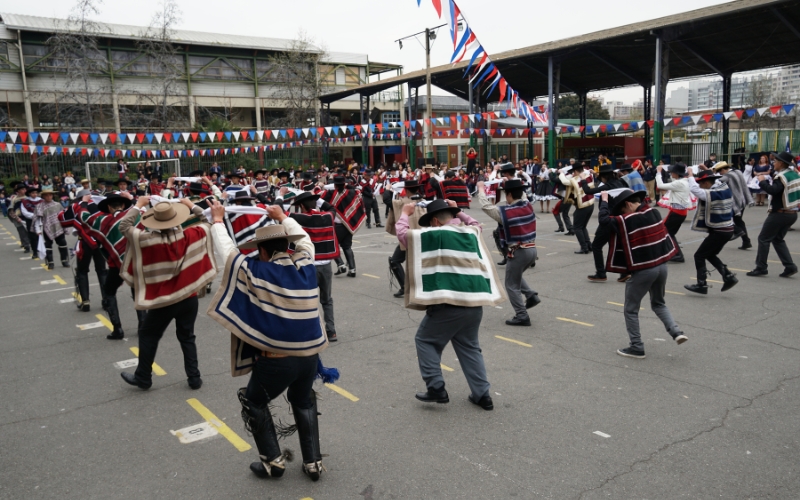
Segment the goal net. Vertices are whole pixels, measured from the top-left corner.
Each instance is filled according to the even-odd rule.
[[[135,182],[138,178],[138,170],[145,174],[145,166],[149,163],[152,171],[156,171],[156,167],[160,164],[163,180],[173,175],[181,176],[180,159],[174,158],[172,159],[163,159],[144,161],[127,161],[127,170],[126,175],[130,181]],[[85,162],[85,177],[90,181],[100,178],[110,181],[115,181],[119,179],[117,162]]]

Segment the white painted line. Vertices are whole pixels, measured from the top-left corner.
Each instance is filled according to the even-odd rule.
[[[14,252],[23,252],[24,250],[24,248],[18,248],[20,249],[15,249]]]
[[[58,284],[59,282],[60,281],[53,279],[55,280],[46,280],[40,281],[40,284],[43,285]]]
[[[61,288],[59,289],[44,290],[35,292],[30,292],[0,297],[0,299],[6,299],[18,297],[38,294],[45,293],[68,290],[74,290],[74,288]],[[92,286],[98,286],[97,282],[89,285]]]
[[[31,270],[39,270],[46,269],[40,266],[36,266],[38,267],[32,267]]]
[[[550,256],[555,255],[559,252],[550,252],[552,253],[547,253],[546,256]]]
[[[748,359],[748,357],[746,356],[739,356],[739,357],[744,359]]]
[[[114,367],[118,369],[124,369],[128,368],[137,367],[139,363],[139,358],[133,358],[126,360],[122,361],[113,363]]]
[[[69,303],[74,302],[75,299],[73,298],[69,298],[65,299],[62,299],[58,301],[61,304]]]
[[[186,444],[209,438],[218,435],[217,429],[208,422],[202,422],[202,423],[187,427],[176,431],[170,430],[171,434],[179,438],[179,440],[182,444]]]
[[[20,260],[34,260],[29,256],[22,256],[24,257],[20,257]]]
[[[98,328],[105,328],[105,325],[101,322],[94,322],[96,323],[91,323],[80,325],[76,325],[81,331],[86,330]]]
[[[593,434],[595,434],[601,437],[606,438],[610,438],[611,436],[600,431],[594,431]]]
[[[654,338],[655,341],[664,341],[664,342],[667,340],[660,338]]]
[[[16,242],[9,242],[11,243],[6,243],[7,246],[14,245],[18,245],[18,243]]]
[[[12,237],[5,237],[2,239],[6,240],[15,239]]]

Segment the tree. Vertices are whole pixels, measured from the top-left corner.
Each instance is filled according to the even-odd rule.
[[[269,62],[274,66],[269,75],[276,85],[275,97],[283,102],[285,110],[284,116],[273,118],[269,124],[270,127],[282,127],[305,128],[319,123],[318,107],[323,88],[319,74],[319,62],[325,59],[325,50],[316,46],[314,40],[301,30],[288,49],[272,57]]]
[[[119,113],[124,126],[163,130],[191,125],[188,112],[189,105],[184,82],[185,73],[183,59],[172,42],[176,25],[180,22],[181,12],[174,0],[162,0],[160,10],[154,14],[149,26],[141,35],[141,39],[137,42],[138,56],[142,64],[147,65],[151,78],[151,90],[145,94],[136,92],[136,105],[122,108]]]
[[[67,20],[55,29],[56,33],[47,40],[50,55],[51,65],[55,70],[54,78],[64,74],[64,83],[59,85],[59,89],[55,94],[55,102],[41,107],[39,113],[54,117],[56,122],[74,127],[83,128],[93,131],[97,128],[98,122],[102,123],[105,112],[102,105],[102,95],[108,92],[107,80],[98,76],[107,74],[108,64],[106,55],[97,48],[97,37],[101,32],[99,24],[92,20],[92,16],[99,14],[102,0],[78,0]]]
[[[559,119],[576,119],[580,118],[580,104],[578,96],[574,94],[568,94],[559,96],[558,105]],[[591,98],[587,98],[587,119],[597,119],[606,120],[610,119],[610,115],[606,109],[602,107],[600,101]]]
[[[760,75],[758,78],[754,78],[749,82],[746,99],[746,106],[753,108],[759,108],[771,105],[772,89],[772,76],[764,77]],[[760,130],[762,117],[758,112],[751,118],[755,123],[755,130]]]

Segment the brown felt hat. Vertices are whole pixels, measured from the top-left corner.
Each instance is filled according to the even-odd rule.
[[[190,214],[190,208],[181,203],[160,202],[150,209],[142,217],[141,223],[147,228],[160,230],[177,227],[187,220]]]
[[[254,239],[238,246],[239,249],[244,250],[257,248],[258,244],[264,241],[276,239],[286,239],[290,242],[296,241],[304,237],[304,234],[291,235],[287,234],[285,227],[281,224],[275,224],[271,225],[265,226],[256,229]]]

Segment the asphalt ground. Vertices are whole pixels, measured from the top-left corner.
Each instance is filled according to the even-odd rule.
[[[202,299],[195,329],[204,387],[192,392],[186,382],[180,349],[170,327],[161,342],[156,361],[163,372],[146,392],[123,383],[117,363],[134,363],[137,343],[135,311],[125,288],[118,293],[126,341],[109,341],[96,285],[91,286],[92,312],[80,313],[72,302],[72,271],[59,266],[49,272],[21,253],[11,221],[0,222],[0,498],[263,498],[284,499],[487,498],[800,498],[800,338],[798,334],[800,278],[780,279],[781,265],[771,261],[768,278],[747,278],[743,272],[754,268],[755,250],[738,251],[739,241],[729,243],[720,256],[739,276],[740,284],[723,294],[717,282],[705,297],[684,291],[695,275],[693,263],[669,264],[668,305],[690,341],[676,346],[645,301],[641,317],[647,359],[639,360],[616,356],[615,350],[628,345],[622,312],[624,286],[611,279],[606,283],[589,283],[585,277],[593,272],[591,255],[575,255],[576,239],[556,232],[552,214],[539,214],[539,262],[524,275],[543,300],[531,313],[533,327],[521,328],[503,324],[513,314],[508,303],[484,310],[480,336],[496,409],[488,413],[466,401],[469,392],[454,352],[448,346],[442,358],[451,403],[429,406],[413,399],[416,391],[425,390],[416,363],[413,335],[424,313],[406,310],[389,288],[387,259],[397,242],[379,228],[362,229],[355,237],[358,278],[334,277],[334,294],[338,342],[322,353],[323,362],[342,371],[335,388],[318,385],[322,451],[327,471],[317,484],[302,475],[296,435],[283,442],[297,457],[281,480],[259,480],[247,468],[258,457],[252,439],[243,428],[236,392],[248,379],[229,376],[229,335],[204,314],[209,298]],[[686,222],[678,235],[688,259],[704,237]],[[750,208],[744,215],[754,241],[767,209]],[[475,207],[469,213],[485,223],[484,236],[490,249],[493,224]],[[796,259],[800,261],[800,231],[786,237]],[[288,404],[281,399],[276,412],[280,419],[292,421]]]

